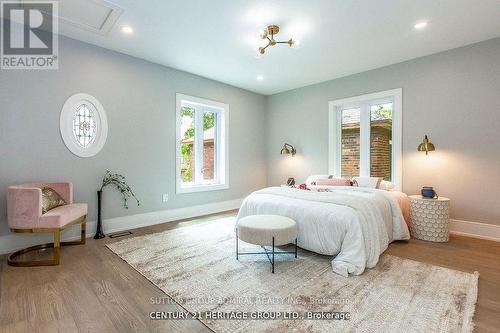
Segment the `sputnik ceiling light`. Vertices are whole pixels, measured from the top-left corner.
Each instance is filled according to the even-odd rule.
[[[263,47],[259,47],[258,51],[260,54],[264,54],[266,50],[269,46],[274,46],[277,44],[288,44],[291,48],[295,43],[295,41],[291,38],[287,41],[276,41],[273,37],[279,33],[279,27],[276,25],[270,25],[260,34],[260,38],[263,40],[267,40],[267,45]]]

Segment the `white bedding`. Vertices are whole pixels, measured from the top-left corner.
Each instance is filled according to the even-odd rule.
[[[352,187],[337,187],[328,192],[307,191],[286,187],[272,187],[254,192],[245,199],[238,214],[238,219],[249,215],[272,214],[286,216],[296,220],[298,227],[298,243],[299,247],[325,255],[336,255],[331,264],[334,272],[344,276],[351,274],[357,275],[362,274],[366,267],[370,268],[376,265],[380,255],[393,240],[409,239],[410,235],[402,214],[401,208],[391,192],[381,190]]]

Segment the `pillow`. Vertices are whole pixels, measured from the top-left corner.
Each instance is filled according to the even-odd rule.
[[[395,187],[395,184],[391,182],[383,180],[380,183],[378,188],[384,190],[388,191],[392,191]]]
[[[53,189],[48,187],[44,187],[43,189],[42,187],[42,213],[44,214],[50,210],[55,208],[66,204],[66,203],[62,197],[54,190]]]
[[[372,188],[377,189],[382,179],[381,177],[353,177],[353,181],[355,181],[359,187]]]
[[[316,181],[316,185],[339,186],[351,186],[351,182],[350,179],[342,178],[330,178],[328,179],[319,179]]]
[[[317,180],[320,179],[328,179],[329,177],[329,175],[312,175],[308,177],[305,182],[307,186],[315,185]]]

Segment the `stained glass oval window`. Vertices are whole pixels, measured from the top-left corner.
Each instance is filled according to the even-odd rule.
[[[95,97],[87,94],[80,93],[72,96],[66,101],[61,112],[60,123],[60,128],[62,139],[69,150],[74,154],[80,157],[88,157],[96,155],[103,147],[106,141],[108,128],[107,125],[107,118],[103,107]]]
[[[78,106],[73,118],[73,134],[76,141],[81,147],[86,148],[94,142],[96,135],[96,122],[95,115],[90,106],[90,105],[84,103]]]

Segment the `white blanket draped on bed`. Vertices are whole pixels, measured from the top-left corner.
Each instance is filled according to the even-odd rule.
[[[393,240],[409,239],[409,232],[399,206],[391,196],[383,193],[384,191],[366,188],[342,187],[326,192],[307,191],[285,187],[271,187],[253,193],[245,199],[239,212],[238,219],[248,215],[273,214],[290,217],[297,222],[299,231],[298,244],[301,248],[327,255],[336,255],[332,262],[333,271],[346,277],[350,273],[356,275],[363,273],[365,267],[371,268],[377,264],[380,255]]]

